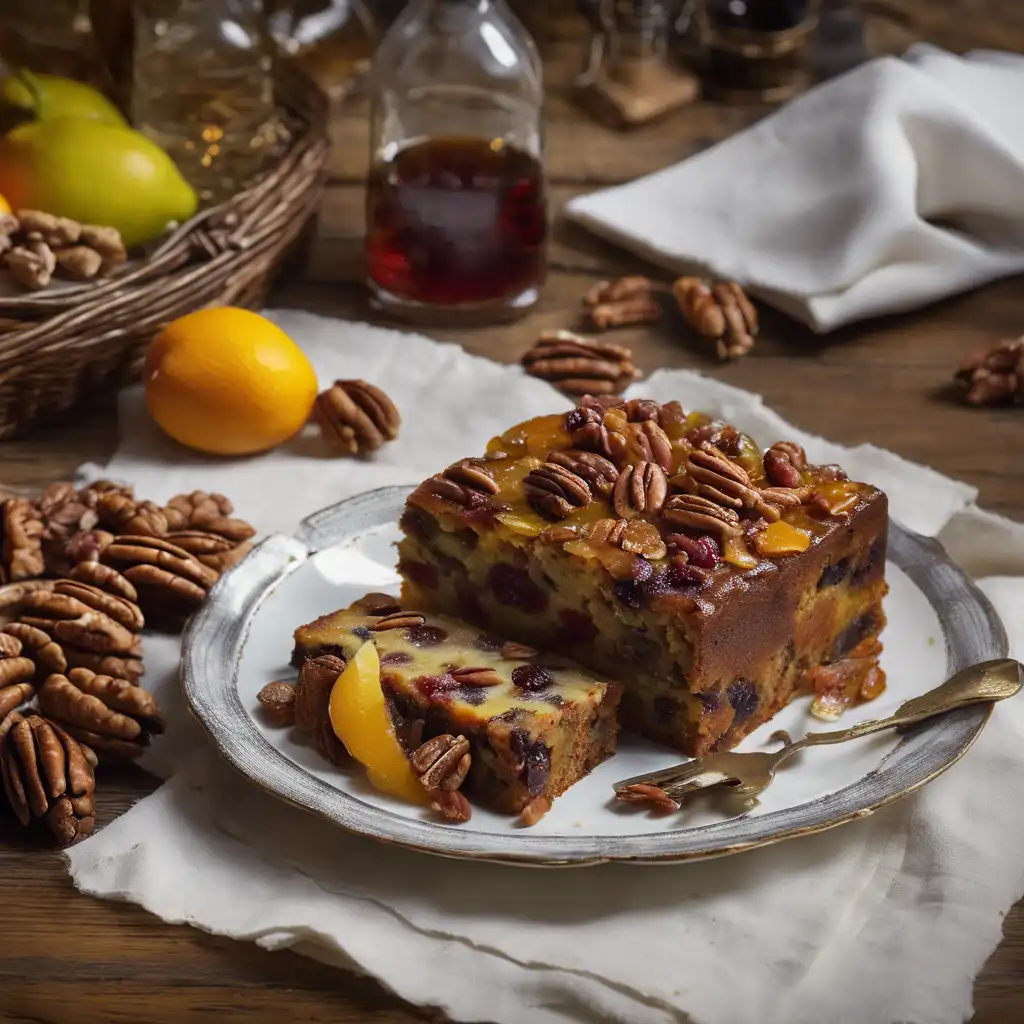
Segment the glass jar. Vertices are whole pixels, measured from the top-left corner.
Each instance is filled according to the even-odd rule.
[[[420,322],[480,322],[518,318],[536,303],[545,276],[547,220],[542,150],[542,72],[535,45],[503,0],[414,0],[389,29],[377,50],[370,78],[372,101],[370,170],[367,192],[366,274],[374,305],[396,316]]]
[[[137,128],[168,153],[205,202],[218,202],[235,194],[279,156],[287,141],[287,129],[275,104],[272,46],[266,27],[261,0],[137,0],[133,9],[135,37],[132,90],[132,120]]]

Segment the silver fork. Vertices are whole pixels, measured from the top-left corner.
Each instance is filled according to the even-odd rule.
[[[903,704],[888,718],[863,722],[843,730],[807,734],[802,740],[789,743],[774,753],[750,752],[731,752],[706,755],[672,767],[620,781],[614,785],[616,796],[625,801],[648,801],[668,809],[689,793],[714,786],[729,785],[731,793],[754,798],[772,784],[777,766],[799,751],[815,745],[840,743],[885,730],[907,726],[958,708],[981,702],[994,702],[1015,695],[1024,683],[1024,665],[1012,659],[996,659],[964,669],[936,688]]]

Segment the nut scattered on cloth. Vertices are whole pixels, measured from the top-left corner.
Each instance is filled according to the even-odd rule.
[[[656,322],[662,317],[663,307],[656,294],[666,290],[664,286],[640,275],[631,275],[612,281],[601,281],[590,288],[584,297],[583,303],[594,326],[600,330],[615,327]]]
[[[397,437],[402,420],[393,402],[381,389],[362,380],[336,380],[332,386],[319,394],[314,405],[313,416],[325,441],[344,455],[358,455],[372,452]]]
[[[965,400],[972,405],[1000,405],[1014,403],[1024,404],[1024,335],[1014,340],[1004,340],[995,345],[975,351],[962,362],[956,374],[956,380],[966,387]]]
[[[0,263],[13,281],[28,290],[41,290],[49,285],[56,273],[72,281],[85,281],[107,275],[126,261],[127,253],[119,232],[115,228],[80,224],[70,219],[35,210],[19,210],[16,215],[0,216]]]
[[[740,357],[748,353],[753,346],[759,328],[757,311],[737,282],[723,282],[712,285],[698,277],[685,276],[677,279],[671,287],[680,310],[689,326],[704,338],[714,341],[718,358],[724,361]]]
[[[547,381],[565,394],[572,396],[611,394],[618,394],[640,375],[631,360],[633,351],[623,346],[585,337],[566,330],[543,332],[534,346],[523,355],[521,362],[527,374]]]

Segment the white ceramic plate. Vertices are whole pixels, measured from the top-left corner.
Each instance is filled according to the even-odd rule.
[[[397,520],[409,488],[385,488],[342,502],[305,520],[294,538],[271,536],[219,582],[186,631],[182,652],[186,697],[225,758],[264,789],[354,831],[436,854],[533,865],[576,865],[618,860],[663,862],[722,855],[829,828],[868,813],[926,784],[962,756],[982,729],[990,711],[988,704],[962,709],[901,735],[882,734],[839,746],[816,748],[793,759],[763,795],[759,806],[742,814],[705,793],[675,815],[659,816],[611,800],[615,781],[678,763],[679,753],[625,736],[618,753],[556,801],[552,811],[533,829],[477,807],[470,822],[456,826],[371,790],[358,770],[329,766],[292,731],[269,727],[260,713],[256,693],[271,680],[295,677],[289,663],[294,628],[371,591],[399,592],[393,544],[398,538]],[[890,535],[883,663],[890,685],[879,700],[847,713],[839,727],[890,714],[902,702],[935,686],[963,667],[1007,654],[1006,637],[992,607],[935,541],[909,533],[893,522]],[[801,698],[744,740],[738,750],[768,749],[769,734],[784,728],[795,738],[824,726],[808,714],[809,698]]]

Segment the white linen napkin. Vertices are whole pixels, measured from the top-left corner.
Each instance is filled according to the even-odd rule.
[[[744,283],[753,293],[821,333],[872,316],[909,310],[1024,269],[1024,57],[985,51],[961,58],[922,44],[902,58],[878,58],[813,89],[746,130],[685,161],[632,182],[569,201],[567,216],[677,274],[702,270]]]
[[[1002,913],[1024,892],[1019,840],[1024,824],[1024,698],[1001,705],[967,758],[915,796],[841,829],[733,857],[689,865],[541,871],[442,860],[363,840],[273,799],[224,765],[185,708],[177,677],[177,643],[171,638],[146,638],[147,685],[155,690],[171,724],[144,762],[169,782],[66,856],[73,882],[84,893],[141,904],[159,917],[276,949],[289,947],[337,966],[368,973],[407,1001],[440,1008],[457,1021],[656,1024],[815,1024],[826,1019],[851,1024],[957,1024],[970,1014],[973,979],[1000,938]],[[207,459],[173,446],[149,424],[138,388],[122,394],[122,445],[103,473],[135,483],[140,494],[162,501],[179,489],[224,490],[261,530],[289,530],[308,512],[370,487],[419,480],[525,416],[569,408],[569,401],[515,367],[500,366],[415,336],[284,311],[274,316],[312,357],[322,380],[357,375],[385,385],[404,414],[402,435],[371,461],[325,459],[307,438],[261,458],[232,461]],[[658,372],[633,392],[725,414],[763,442],[793,437],[817,460],[837,460],[888,489],[896,516],[918,531],[940,535],[969,570],[975,549],[991,578],[981,584],[1004,616],[1019,658],[1024,656],[1024,527],[973,508],[974,490],[877,448],[843,449],[789,426],[753,395],[685,371]]]

